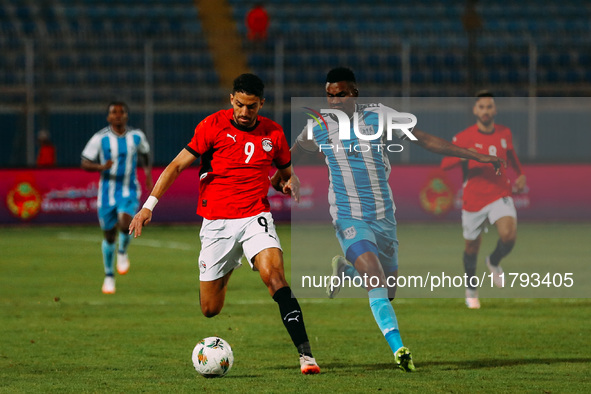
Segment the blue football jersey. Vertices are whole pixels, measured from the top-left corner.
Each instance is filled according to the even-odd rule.
[[[326,123],[314,124],[312,140],[307,137],[308,131],[306,127],[296,140],[302,149],[312,153],[320,151],[324,154],[326,163],[329,169],[329,182],[328,199],[333,220],[349,218],[363,220],[376,220],[394,217],[395,206],[388,180],[391,168],[386,149],[387,142],[385,129],[381,138],[373,140],[365,140],[358,138],[354,131],[353,124],[354,116],[350,120],[350,134],[348,139],[339,139],[339,123],[337,117],[332,114],[322,114]],[[371,136],[378,133],[380,125],[380,115],[388,111],[396,111],[381,104],[357,104],[356,108],[359,134]],[[394,135],[399,138],[404,138],[404,134],[399,130],[395,130]]]
[[[125,133],[119,136],[108,126],[94,134],[87,144],[82,153],[82,158],[103,164],[109,160],[113,160],[112,168],[101,173],[99,184],[98,199],[98,207],[116,206],[123,199],[134,198],[139,200],[141,193],[141,187],[137,179],[137,159],[138,153],[147,154],[151,150],[144,133],[140,130],[128,127]]]

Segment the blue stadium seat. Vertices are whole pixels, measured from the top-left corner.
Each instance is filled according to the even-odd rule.
[[[496,69],[491,69],[493,70],[489,70],[488,77],[488,82],[494,84],[499,84],[502,80],[501,73]]]
[[[411,76],[411,83],[422,84],[426,82],[426,76],[424,72],[420,71],[412,71]]]
[[[578,62],[579,66],[581,66],[587,68],[591,67],[591,53],[587,51],[578,54]]]
[[[467,82],[466,37],[461,21],[464,8],[464,1],[443,2],[431,0],[414,4],[384,0],[376,0],[370,4],[351,0],[270,0],[265,3],[271,16],[270,39],[256,49],[245,44],[249,67],[272,81],[274,74],[274,38],[282,35],[285,45],[285,66],[286,84],[315,84],[323,80],[326,69],[338,65],[353,67],[359,79],[375,85],[374,91],[379,91],[378,84],[399,83],[401,76],[401,43],[405,42],[411,45],[412,93],[445,93]],[[142,80],[144,62],[143,41],[154,39],[154,71],[158,73],[158,88],[169,85],[172,90],[184,84],[203,83],[212,88],[219,82],[202,28],[197,9],[191,0],[127,0],[52,0],[49,8],[46,2],[8,1],[9,6],[0,7],[0,36],[1,64],[16,64],[13,79],[22,78],[23,57],[18,61],[7,52],[10,45],[22,52],[23,38],[39,35],[45,27],[50,36],[63,33],[72,38],[59,44],[59,53],[51,56],[51,64],[59,70],[81,71],[67,78],[82,83],[104,83],[139,84]],[[583,0],[563,0],[559,3],[544,2],[543,6],[534,7],[532,1],[507,3],[479,2],[478,7],[485,23],[478,42],[482,70],[478,70],[479,78],[492,84],[527,85],[529,61],[528,45],[531,40],[538,45],[538,68],[542,84],[588,84],[591,65],[589,33],[590,9]],[[244,35],[244,17],[251,5],[239,0],[228,0],[232,8],[231,14],[240,33]],[[65,73],[48,80],[51,84],[66,80]],[[305,91],[306,87],[286,87],[286,91]],[[120,38],[117,45],[109,34]],[[2,71],[12,69],[7,65]],[[422,86],[433,82],[433,86]]]
[[[458,69],[452,69],[450,76],[450,82],[457,84],[463,83],[467,80],[466,79],[465,73]]]
[[[554,60],[552,55],[545,53],[538,55],[538,65],[542,66],[543,67],[550,66],[554,64]]]
[[[577,70],[569,69],[566,73],[566,77],[565,79],[567,83],[576,83],[583,82],[582,75]]]
[[[561,53],[558,57],[558,64],[563,67],[566,67],[571,65],[571,59],[570,54],[566,53]]]

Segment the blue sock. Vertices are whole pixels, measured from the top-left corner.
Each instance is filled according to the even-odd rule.
[[[114,255],[116,246],[115,243],[108,243],[105,239],[102,242],[102,250],[103,260],[105,275],[114,276]]]
[[[127,253],[127,249],[129,245],[131,238],[131,237],[128,233],[124,232],[119,232],[118,252],[123,254]]]
[[[388,292],[386,288],[377,288],[371,290],[368,292],[370,305],[371,310],[378,325],[393,352],[396,352],[399,348],[403,346],[398,327],[396,316],[393,308],[388,298]]]

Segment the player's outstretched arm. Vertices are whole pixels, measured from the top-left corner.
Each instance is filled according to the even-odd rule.
[[[284,194],[289,194],[293,197],[296,202],[299,202],[300,196],[300,183],[299,179],[293,171],[292,166],[284,169],[277,170],[271,179],[271,183],[275,190],[282,192]]]
[[[484,155],[471,150],[459,147],[441,138],[414,128],[413,133],[417,138],[417,141],[412,141],[427,150],[447,156],[453,156],[461,158],[475,160],[482,163],[489,163],[493,165],[497,174],[500,174],[501,166],[507,166],[504,160],[495,156]]]
[[[520,193],[524,191],[526,184],[526,177],[523,173],[516,178],[516,179],[514,183],[514,190],[516,193]]]
[[[513,168],[518,175],[514,183],[513,188],[514,192],[519,193],[523,192],[525,188],[526,184],[526,177],[524,173],[520,162],[514,149],[509,149],[507,152],[507,161],[509,166]]]
[[[272,187],[276,190],[285,194],[288,194],[284,190],[287,181],[278,169],[270,179]],[[290,150],[291,156],[291,161],[292,165],[299,161],[302,156],[308,154],[307,152],[302,149],[296,140],[296,142]],[[293,171],[293,166],[290,166],[291,173],[294,177],[294,180],[290,183],[289,188],[290,189],[292,188],[292,184],[295,185],[293,189],[297,189],[297,197],[296,201],[299,202],[299,185],[300,187],[299,179]]]
[[[165,169],[159,177],[146,202],[140,211],[134,217],[129,228],[129,234],[134,233],[135,238],[141,236],[142,228],[150,222],[152,218],[152,212],[157,202],[174,182],[180,173],[194,162],[197,157],[184,148]]]
[[[281,192],[285,183],[282,179],[278,169],[274,174],[274,175],[269,178],[270,180],[271,185],[276,191]]]
[[[152,175],[152,167],[150,158],[148,154],[141,154],[139,156],[142,163],[142,167],[145,175],[145,182],[147,190],[152,190],[152,189],[154,185]]]
[[[83,158],[81,161],[81,168],[86,171],[93,172],[99,171],[103,171],[107,170],[111,168],[113,164],[113,161],[111,160],[106,161],[104,164],[97,163]]]

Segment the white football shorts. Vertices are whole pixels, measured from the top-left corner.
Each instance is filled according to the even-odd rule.
[[[241,261],[243,254],[254,271],[252,260],[260,251],[270,248],[282,248],[275,227],[271,212],[265,212],[251,217],[236,219],[223,219],[209,220],[204,218],[200,232],[201,248],[199,259],[200,281],[211,281],[221,278],[234,269],[242,265]]]
[[[515,206],[512,197],[503,197],[483,207],[480,211],[474,212],[469,212],[462,209],[462,215],[463,237],[467,240],[476,240],[483,231],[487,231],[487,224],[494,224],[499,218],[507,216],[517,218]]]

